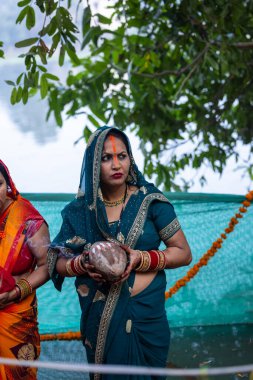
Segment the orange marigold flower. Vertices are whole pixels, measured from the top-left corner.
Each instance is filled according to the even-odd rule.
[[[221,235],[222,239],[226,239],[227,238],[226,234],[222,233]]]
[[[195,275],[195,271],[192,267],[187,273],[187,274],[189,277],[193,277]]]
[[[243,213],[247,212],[247,209],[243,207],[241,207],[240,206],[239,211]]]
[[[253,194],[250,192],[245,196],[247,200],[252,201],[253,199]]]
[[[248,201],[246,200],[241,203],[246,207],[248,207],[252,204]]]
[[[244,216],[239,213],[238,213],[235,215],[237,219],[242,218],[244,218],[242,217]]]

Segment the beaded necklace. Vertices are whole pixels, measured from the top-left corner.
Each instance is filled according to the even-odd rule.
[[[115,201],[110,201],[103,199],[103,204],[104,202],[105,207],[115,207],[119,205],[124,203],[126,198],[127,198],[128,194],[127,192],[127,188],[126,186],[126,190],[123,196],[119,199]]]

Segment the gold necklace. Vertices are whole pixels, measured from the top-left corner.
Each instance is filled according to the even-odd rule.
[[[127,188],[126,186],[126,190],[124,195],[119,199],[115,201],[110,201],[103,199],[102,200],[106,208],[107,207],[115,207],[119,205],[124,203],[128,195]]]

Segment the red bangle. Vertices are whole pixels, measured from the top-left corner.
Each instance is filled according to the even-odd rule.
[[[151,250],[147,252],[149,253],[151,260],[151,262],[149,270],[152,271],[156,270],[158,269],[159,261],[159,252],[156,250]]]

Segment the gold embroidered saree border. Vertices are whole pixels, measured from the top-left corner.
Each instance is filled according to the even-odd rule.
[[[172,237],[177,231],[181,229],[181,226],[177,218],[174,219],[174,220],[160,231],[159,230],[159,235],[162,241],[165,241]]]

